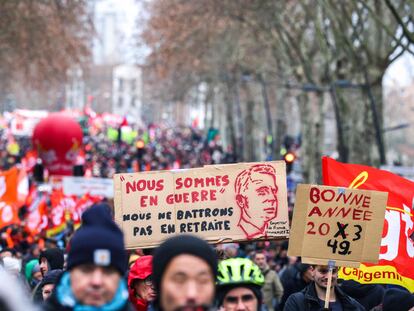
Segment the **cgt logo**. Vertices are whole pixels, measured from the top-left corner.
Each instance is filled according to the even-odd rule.
[[[13,212],[12,207],[4,202],[0,202],[1,220],[4,223],[8,223],[12,221],[13,217]]]
[[[57,161],[57,156],[55,150],[50,150],[46,151],[43,151],[41,155],[42,160],[43,159],[45,163],[49,165]]]

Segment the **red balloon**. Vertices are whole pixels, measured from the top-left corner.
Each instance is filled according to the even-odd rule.
[[[50,175],[72,175],[73,171],[73,167],[76,163],[77,156],[81,148],[83,136],[81,127],[72,117],[58,113],[53,113],[38,123],[34,129],[32,141],[35,149],[42,160],[44,165],[49,171]]]

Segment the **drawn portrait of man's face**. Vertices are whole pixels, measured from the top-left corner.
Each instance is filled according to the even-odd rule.
[[[244,222],[252,225],[259,230],[264,230],[268,222],[276,217],[278,209],[277,193],[277,189],[274,170],[271,166],[267,168],[258,166],[254,169],[247,172],[245,171],[240,174],[238,178],[238,185],[236,185],[236,202],[241,210],[241,217]]]

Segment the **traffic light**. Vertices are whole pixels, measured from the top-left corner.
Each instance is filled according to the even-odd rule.
[[[139,139],[139,141],[138,139],[136,143],[137,153],[137,157],[140,161],[141,160],[145,152],[145,142],[143,140]]]
[[[285,153],[284,158],[284,160],[286,164],[286,169],[288,175],[292,170],[293,164],[296,158],[296,156],[293,152],[289,151],[290,152]]]

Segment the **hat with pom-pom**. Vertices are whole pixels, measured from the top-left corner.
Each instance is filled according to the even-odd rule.
[[[70,248],[68,256],[67,267],[69,271],[80,264],[92,264],[100,266],[114,266],[123,276],[127,269],[127,254],[124,245],[123,233],[112,219],[109,206],[103,203],[94,206],[84,212],[82,216],[82,225],[75,233],[70,242]]]

